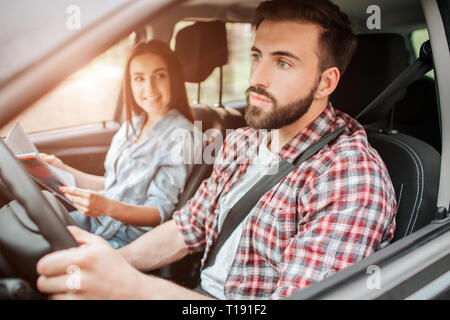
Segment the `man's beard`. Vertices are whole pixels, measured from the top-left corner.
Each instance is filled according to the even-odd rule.
[[[248,125],[256,129],[278,129],[293,123],[305,114],[309,109],[313,101],[315,92],[318,86],[318,81],[307,96],[303,98],[289,103],[283,106],[279,106],[275,98],[268,92],[264,88],[251,86],[246,91],[246,95],[247,105],[245,111],[245,119]],[[264,111],[258,107],[250,104],[250,92],[253,92],[262,96],[271,101],[272,105],[270,111]]]

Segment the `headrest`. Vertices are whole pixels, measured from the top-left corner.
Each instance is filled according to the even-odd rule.
[[[192,107],[196,120],[202,121],[202,131],[204,132],[210,129],[214,128],[223,131],[227,129],[234,129],[239,128],[247,126],[246,125],[243,115],[237,109],[212,107],[201,104],[197,104]]]
[[[354,117],[361,111],[399,75],[408,65],[408,57],[403,37],[397,34],[381,33],[374,33],[372,34],[362,34],[357,36],[358,44],[353,57],[347,69],[342,76],[337,87],[330,100],[336,108],[345,112]],[[368,124],[380,120],[386,117],[397,101],[403,98],[407,90],[402,90],[390,99],[384,104],[364,115],[358,119],[361,124]]]
[[[228,50],[225,23],[220,21],[214,21],[212,22],[197,22],[179,31],[176,36],[175,51],[183,67],[186,81],[191,82],[199,83],[205,80],[212,72],[216,67],[225,65],[228,60]]]

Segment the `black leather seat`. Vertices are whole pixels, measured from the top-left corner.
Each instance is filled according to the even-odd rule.
[[[330,99],[337,108],[345,108],[344,111],[354,117],[365,107],[401,73],[408,65],[408,57],[403,37],[401,35],[389,33],[383,34],[373,33],[375,34],[362,34],[357,36],[357,47],[353,57],[345,72],[341,78],[337,88]],[[387,127],[388,114],[393,110],[395,103],[404,97],[406,90],[402,90],[395,95],[391,100],[375,110],[366,114],[359,119],[360,123],[375,125],[376,122],[381,128]]]
[[[404,97],[406,90],[402,90],[381,107],[376,109],[358,120],[365,126],[370,144],[377,150],[387,166],[396,194],[398,205],[396,220],[397,225],[394,240],[401,239],[424,226],[434,219],[437,209],[437,201],[440,167],[440,155],[434,148],[425,142],[394,130],[388,130],[389,115],[395,104]],[[355,54],[334,95],[332,101],[335,107],[353,116],[360,112],[374,98],[403,70],[407,63],[407,58],[403,39],[400,35],[386,34],[366,34],[358,36],[358,45]]]
[[[368,131],[369,143],[377,150],[384,161],[387,167],[396,192],[398,208],[396,219],[397,226],[394,237],[394,241],[402,238],[428,224],[434,219],[437,208],[437,201],[440,167],[440,155],[433,147],[426,143],[413,137],[400,133],[388,134]]]
[[[441,152],[441,134],[435,83],[433,79],[426,76],[412,83],[407,89],[406,96],[396,104],[393,122],[393,126],[396,130],[415,137],[426,142],[432,146],[439,152]]]

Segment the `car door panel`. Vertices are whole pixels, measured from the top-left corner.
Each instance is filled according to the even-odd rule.
[[[31,134],[29,136],[40,152],[49,154],[53,154],[58,157],[67,164],[84,172],[99,175],[104,175],[104,168],[103,164],[113,136],[119,128],[120,124],[114,121],[109,121],[100,123],[53,130]]]

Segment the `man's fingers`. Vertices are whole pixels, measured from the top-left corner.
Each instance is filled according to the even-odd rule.
[[[36,269],[38,274],[48,276],[62,275],[67,273],[68,267],[72,265],[79,265],[81,261],[80,262],[79,255],[79,248],[72,248],[67,250],[57,251],[49,254],[40,259],[37,264]]]
[[[75,266],[84,267],[92,262],[92,252],[88,251],[86,247],[78,247],[54,252],[45,256],[38,261],[36,268],[38,274],[46,276],[54,276],[66,274],[71,266]],[[100,237],[78,228],[74,226],[67,226],[68,230],[80,245],[88,245],[101,244],[109,247],[105,240]]]
[[[103,239],[95,235],[74,226],[66,227],[79,244],[83,246],[55,252],[44,256],[38,263],[36,268],[39,275],[37,286],[40,292],[56,294],[54,297],[62,298],[70,296],[75,297],[84,290],[89,290],[83,285],[88,285],[90,281],[85,278],[89,276],[89,270],[95,267],[97,257],[102,253],[107,251],[106,249],[113,251]]]
[[[67,292],[69,293],[64,293],[51,295],[49,296],[49,300],[79,300],[80,298],[80,296],[75,293],[71,292]]]
[[[68,292],[74,290],[79,290],[81,287],[81,275],[69,274],[64,274],[64,275],[49,277],[44,276],[40,276],[37,281],[37,286],[38,290],[42,293],[63,293]]]

